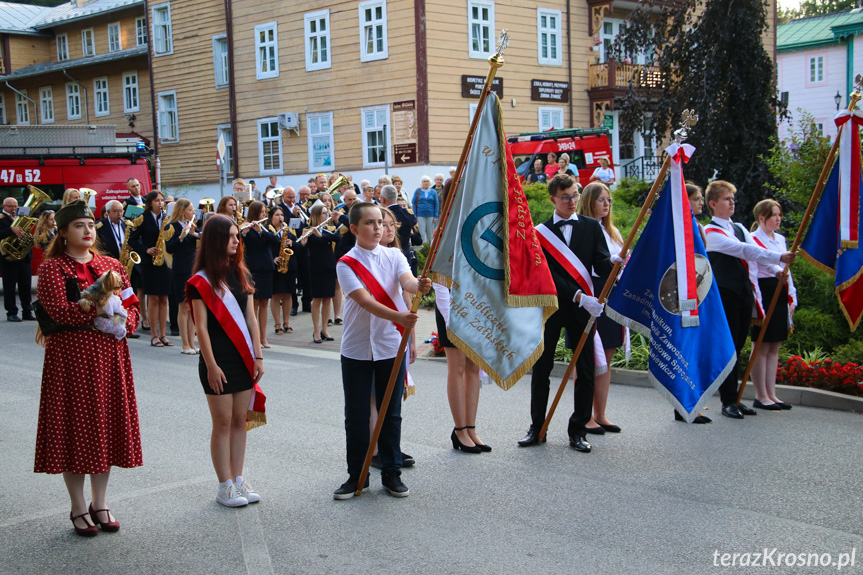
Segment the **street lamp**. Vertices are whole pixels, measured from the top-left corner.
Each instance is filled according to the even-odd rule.
[[[834,100],[836,104],[836,110],[838,111],[841,103],[842,97],[839,91],[837,89],[837,92],[835,96],[834,95]]]

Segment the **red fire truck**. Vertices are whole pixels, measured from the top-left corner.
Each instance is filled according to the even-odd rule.
[[[540,159],[546,167],[548,154],[553,152],[558,156],[564,152],[569,154],[572,172],[577,173],[580,185],[586,186],[595,169],[600,167],[599,159],[606,158],[613,169],[613,157],[607,129],[570,129],[522,134],[508,138],[517,172],[524,179],[532,172],[534,161]]]

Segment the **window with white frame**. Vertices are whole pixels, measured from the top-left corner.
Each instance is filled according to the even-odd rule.
[[[94,102],[95,116],[106,116],[110,114],[108,77],[94,78]]]
[[[30,125],[29,108],[29,101],[27,98],[28,91],[25,89],[20,91],[22,93],[16,93],[16,117],[18,125]]]
[[[360,41],[360,54],[362,62],[379,60],[388,58],[387,20],[386,5],[386,0],[371,0],[359,3]]]
[[[5,113],[5,99],[4,94],[0,91],[0,125],[4,125],[8,124]]]
[[[80,88],[76,82],[70,82],[66,84],[67,119],[71,120],[76,119],[82,118]]]
[[[487,59],[494,49],[494,3],[486,0],[468,0],[468,17],[469,57]]]
[[[179,142],[179,127],[176,96],[176,91],[170,91],[168,92],[162,92],[157,95],[158,103],[158,119],[159,137],[161,142]]]
[[[263,79],[274,78],[279,76],[278,60],[278,45],[277,22],[271,22],[255,26],[256,66],[256,79]]]
[[[41,123],[45,124],[54,123],[54,118],[53,90],[51,86],[47,86],[39,88],[41,117]]]
[[[148,32],[146,19],[142,17],[140,18],[136,18],[135,22],[136,36],[136,45],[139,46],[146,45],[148,41]]]
[[[68,38],[67,34],[62,34],[57,36],[56,40],[57,46],[57,57],[58,61],[64,61],[69,59]]]
[[[329,9],[303,15],[304,17],[305,43],[306,70],[311,71],[331,68],[330,41],[329,18]]]
[[[559,107],[538,107],[539,123],[539,131],[559,130],[564,128],[563,118],[564,116],[564,109]]]
[[[562,65],[562,58],[561,41],[562,36],[561,29],[561,11],[548,9],[538,8],[537,11],[538,45],[538,63],[544,65]]]
[[[611,48],[617,36],[621,31],[622,21],[617,19],[609,18],[604,18],[602,26],[599,35],[600,42],[599,47],[600,57],[600,62],[605,63],[611,56]]]
[[[318,172],[332,169],[334,164],[333,112],[307,114],[309,172]]]
[[[95,55],[95,49],[94,30],[91,28],[82,30],[82,48],[83,56],[87,57]]]
[[[123,87],[124,113],[137,112],[140,110],[139,99],[138,75],[135,70],[131,72],[124,72],[122,76]]]
[[[469,106],[469,111],[468,124],[470,125],[473,121],[474,117],[476,114],[478,106],[478,103],[470,103]]]
[[[108,40],[109,52],[115,52],[122,49],[120,22],[108,24]]]
[[[260,119],[257,121],[258,133],[259,163],[259,170],[262,175],[267,175],[272,174],[281,175],[282,171],[281,136],[277,117]]]
[[[824,55],[809,57],[809,83],[819,83],[824,81]]]
[[[389,120],[390,112],[388,105],[363,108],[361,109],[363,148],[363,168],[372,168],[384,166],[389,143],[390,124]]]
[[[233,175],[232,156],[232,134],[230,124],[225,124],[217,126],[217,143],[220,136],[223,138],[226,146],[225,151],[225,161],[226,175]]]
[[[229,72],[228,45],[226,35],[213,36],[213,53],[214,63],[215,83],[216,87],[226,87],[229,83]]]
[[[151,18],[153,25],[153,32],[154,42],[153,53],[157,56],[173,54],[172,29],[170,7],[170,3],[163,3],[152,7]]]

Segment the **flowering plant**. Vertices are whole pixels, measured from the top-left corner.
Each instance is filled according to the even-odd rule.
[[[811,387],[863,397],[863,366],[853,363],[840,364],[829,358],[823,359],[806,360],[798,354],[779,364],[776,382],[780,384],[791,385],[803,387]]]
[[[433,356],[441,356],[445,355],[444,350],[440,342],[440,339],[437,332],[432,332],[430,342],[432,344],[433,352]]]

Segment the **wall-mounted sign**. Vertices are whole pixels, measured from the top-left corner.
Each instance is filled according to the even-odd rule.
[[[565,103],[569,101],[570,91],[570,87],[568,82],[564,82],[547,80],[533,79],[531,82],[531,101],[554,102],[561,102]]]
[[[417,127],[416,104],[414,100],[393,103],[393,165],[416,163],[417,153]]]
[[[486,79],[484,76],[478,76],[462,75],[462,98],[474,98],[479,99]],[[492,90],[499,97],[503,97],[503,78],[499,77],[495,77],[492,83]]]

